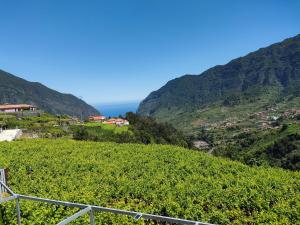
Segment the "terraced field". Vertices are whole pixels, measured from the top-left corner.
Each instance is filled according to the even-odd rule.
[[[178,147],[163,145],[148,145],[83,142],[68,140],[22,140],[11,143],[0,143],[0,168],[9,168],[9,186],[17,193],[82,203],[98,205],[188,219],[220,224],[297,224],[300,220],[300,173],[270,168],[252,168],[239,163],[207,155],[207,154]],[[22,224],[38,225],[55,224],[75,211],[64,207],[53,206],[21,200],[22,218]],[[96,217],[96,224],[154,224],[153,222],[145,221],[134,222],[132,218],[104,213],[99,213]],[[4,224],[16,225],[14,203],[8,203],[1,207]],[[77,220],[73,224],[88,224],[88,216]]]

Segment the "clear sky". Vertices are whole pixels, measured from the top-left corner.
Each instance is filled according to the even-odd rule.
[[[205,0],[109,0],[105,1],[81,0],[26,0],[22,1],[12,0],[0,0],[1,11],[0,16],[0,68],[31,81],[38,81],[52,88],[65,93],[71,93],[82,98],[89,103],[140,100],[147,96],[150,92],[159,88],[169,80],[185,74],[198,74],[215,65],[227,63],[231,59],[244,55],[249,52],[300,33],[300,0]]]

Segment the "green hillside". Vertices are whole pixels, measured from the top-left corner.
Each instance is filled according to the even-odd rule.
[[[207,154],[173,146],[161,145],[118,144],[110,143],[82,142],[67,140],[24,140],[11,143],[0,143],[0,168],[9,168],[9,185],[17,193],[104,206],[196,220],[220,224],[297,224],[300,220],[300,173],[270,168],[252,168],[243,164],[211,156]],[[55,224],[75,211],[62,207],[48,206],[21,200],[22,214],[22,224]],[[97,215],[96,224],[143,224],[143,221],[136,222],[126,217],[102,213]],[[16,224],[14,206],[12,202],[1,208],[6,223],[11,225]],[[71,224],[83,224],[89,219],[85,217]]]
[[[280,129],[273,129],[248,132],[239,132],[232,130],[231,132],[227,131],[223,138],[227,143],[221,144],[220,142],[215,148],[213,154],[219,156],[224,156],[236,160],[238,160],[249,165],[258,165],[278,167],[293,170],[300,170],[300,120],[298,123],[294,122],[289,124],[284,122]],[[217,134],[215,133],[213,138],[220,138],[222,133]],[[238,132],[235,135],[234,132]]]
[[[187,75],[170,81],[164,86],[158,90],[151,93],[140,105],[138,111],[139,114],[152,116],[161,121],[166,121],[171,123],[178,128],[190,133],[199,127],[198,123],[211,123],[222,120],[229,117],[235,116],[242,119],[250,113],[256,112],[281,103],[289,104],[291,102],[298,103],[292,107],[299,107],[300,103],[299,99],[300,93],[300,35],[287,39],[282,42],[260,49],[245,56],[234,60],[225,65],[213,67],[199,75]],[[298,97],[297,101],[294,100]]]
[[[70,94],[63,94],[56,91],[48,88],[40,83],[34,82],[30,82],[15,76],[4,71],[0,70],[0,104],[9,103],[23,103],[32,104],[45,111],[54,114],[67,114],[72,116],[85,117],[90,115],[99,113],[97,110],[80,99]]]

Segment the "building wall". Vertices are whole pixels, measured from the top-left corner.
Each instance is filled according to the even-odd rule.
[[[16,112],[17,109],[5,109],[4,112]]]
[[[0,112],[5,112],[9,113],[14,112],[29,111],[36,111],[36,108],[20,109],[22,108],[16,108],[12,109],[4,109],[0,110]]]

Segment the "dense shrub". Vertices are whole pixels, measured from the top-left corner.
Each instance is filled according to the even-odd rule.
[[[265,141],[265,137],[256,132],[249,133],[243,132],[233,137],[232,143],[226,145],[222,147],[219,147],[214,150],[214,155],[226,157],[231,159],[240,161],[249,165],[256,166],[269,166],[280,167],[285,169],[296,170],[300,170],[300,136],[298,133],[294,133],[290,134],[288,125],[283,125],[282,129],[275,131],[268,133],[270,135]],[[258,143],[262,143],[262,145],[256,144]],[[263,144],[266,142],[268,144]]]
[[[147,144],[155,143],[160,144],[169,144],[176,145],[184,147],[192,147],[192,143],[189,138],[185,137],[181,132],[177,130],[171,125],[167,123],[160,123],[156,122],[153,118],[144,116],[140,116],[131,112],[126,114],[126,118],[130,123],[130,130],[134,135],[137,142]]]
[[[287,169],[298,170],[300,169],[300,135],[298,134],[291,134],[286,137],[281,139],[277,141],[266,149],[266,153],[269,161],[271,165],[275,166],[279,166]]]

